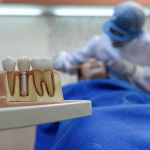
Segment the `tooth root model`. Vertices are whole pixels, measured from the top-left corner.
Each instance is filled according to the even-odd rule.
[[[9,107],[24,106],[41,105],[58,103],[62,103],[64,102],[62,92],[61,82],[60,78],[59,73],[53,70],[52,69],[52,62],[51,58],[47,58],[47,57],[39,59],[40,58],[33,58],[31,62],[32,68],[34,69],[29,71],[30,63],[30,59],[26,58],[28,57],[22,56],[24,57],[19,58],[17,62],[19,70],[19,72],[15,70],[15,66],[16,62],[12,57],[8,57],[4,59],[2,63],[3,63],[4,71],[0,71],[0,107]],[[25,77],[21,77],[24,76],[25,74]]]
[[[7,76],[8,84],[11,95],[15,94],[14,93],[13,89],[14,91],[14,73],[15,69],[16,61],[15,59],[9,56],[5,58],[5,60],[4,58],[2,62],[4,70],[5,71],[7,71]]]
[[[54,89],[52,81],[52,59],[49,57],[38,58],[34,57],[33,59],[32,57],[31,64],[31,65],[33,69],[34,75],[35,86],[39,95],[42,96],[43,94],[42,82],[45,82],[47,89],[48,94],[51,96],[54,94],[54,90],[52,89]]]

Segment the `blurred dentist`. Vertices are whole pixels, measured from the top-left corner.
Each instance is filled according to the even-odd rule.
[[[53,69],[58,70],[72,74],[77,73],[73,66],[83,64],[89,57],[94,57],[98,59],[103,61],[107,66],[109,70],[109,74],[117,79],[118,78],[124,79],[146,91],[150,93],[150,37],[148,34],[144,34],[142,29],[145,21],[145,17],[143,7],[138,3],[131,1],[121,3],[115,7],[114,13],[112,17],[103,25],[103,30],[105,34],[101,35],[94,36],[92,40],[87,43],[82,49],[75,50],[70,53],[63,51],[58,55],[53,58]]]

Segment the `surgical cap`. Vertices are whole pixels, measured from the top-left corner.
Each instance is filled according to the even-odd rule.
[[[133,39],[137,38],[143,33],[142,29],[145,19],[144,11],[142,6],[141,5],[137,3],[132,1],[130,1],[122,3],[115,7],[115,10],[113,15],[103,26],[103,31],[113,40],[121,43],[126,42],[132,41]],[[114,33],[116,32],[117,34]]]

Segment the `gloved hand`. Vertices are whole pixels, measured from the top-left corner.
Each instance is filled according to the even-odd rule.
[[[67,56],[70,55],[65,51],[61,51],[60,54],[52,58],[53,60],[53,66],[54,70],[63,71],[61,72],[72,74],[76,74],[77,73],[77,69],[73,68],[72,64],[67,60]]]
[[[70,75],[77,74],[77,68],[72,65],[66,58],[63,62],[62,70],[60,71],[65,72],[70,74],[72,74]]]
[[[126,60],[111,60],[107,62],[107,66],[108,66],[110,72],[115,75],[119,77],[124,76],[132,76],[134,73],[136,69],[136,66],[132,63]]]

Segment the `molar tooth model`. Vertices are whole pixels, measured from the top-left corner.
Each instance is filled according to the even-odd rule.
[[[25,56],[23,56],[17,60],[17,64],[19,69],[19,71],[15,71],[16,60],[14,58],[10,57],[5,58],[2,62],[4,70],[5,71],[0,71],[0,107],[9,107],[24,106],[41,105],[58,103],[62,103],[64,102],[62,92],[61,82],[60,78],[59,73],[53,70],[52,69],[52,60],[50,57],[36,58],[35,57],[30,60],[30,59]],[[30,62],[33,70],[29,70],[30,66]]]
[[[51,77],[52,73],[52,59],[49,57],[38,58],[34,57],[33,59],[32,57],[31,65],[33,69],[34,75],[34,81],[36,89],[39,95],[42,96],[43,94],[42,89],[44,88],[41,88],[41,81],[45,82],[47,86],[48,91],[47,89],[47,91],[50,97],[51,96],[55,93],[53,93],[53,89],[52,76]]]

